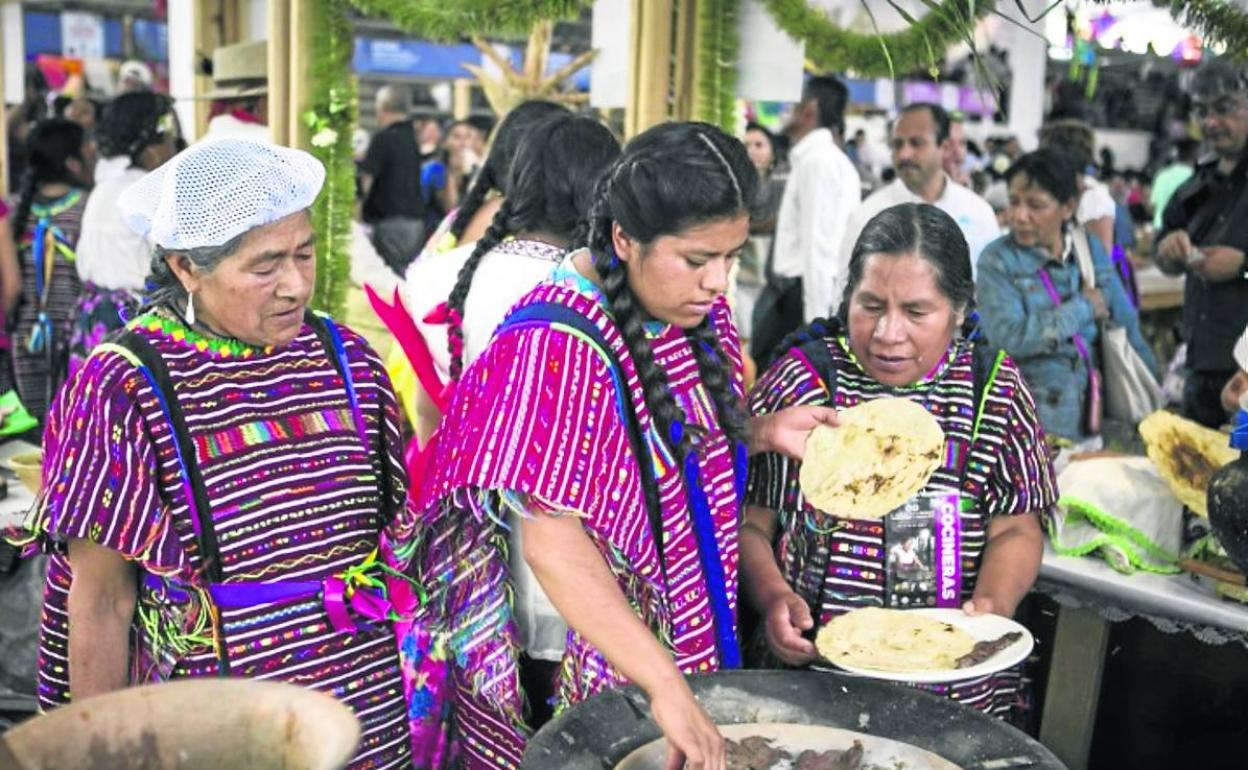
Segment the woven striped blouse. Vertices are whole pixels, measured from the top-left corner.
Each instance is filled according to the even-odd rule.
[[[903,397],[918,403],[935,416],[950,439],[959,439],[971,445],[963,479],[942,466],[932,477],[927,490],[957,490],[973,503],[962,512],[962,555],[963,599],[971,598],[986,542],[987,523],[994,517],[1047,511],[1058,500],[1055,478],[1031,395],[1014,363],[1006,356],[988,388],[978,439],[970,444],[974,421],[972,343],[956,339],[937,366],[921,382],[896,389],[879,383],[860,367],[843,338],[825,339],[837,376],[836,391],[831,398],[817,372],[802,354],[791,350],[765,373],[750,395],[750,412],[760,416],[796,405],[830,405],[842,410],[881,397]],[[809,604],[820,626],[850,609],[884,605],[887,561],[883,521],[823,516],[805,503],[798,482],[800,463],[769,452],[752,458],[746,503],[779,512],[781,532],[775,552],[786,580]],[[1010,697],[983,682],[961,693],[986,710],[1004,710]]]

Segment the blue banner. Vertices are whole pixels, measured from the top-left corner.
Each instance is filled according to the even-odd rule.
[[[421,41],[356,37],[352,69],[359,74],[385,74],[435,78],[450,78],[473,77],[461,64],[481,65],[482,55],[476,47],[470,44],[445,45]]]

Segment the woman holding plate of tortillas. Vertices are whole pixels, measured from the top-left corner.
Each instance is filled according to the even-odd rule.
[[[814,323],[782,343],[783,355],[764,374],[749,397],[752,415],[765,415],[797,405],[834,406],[838,411],[838,425],[815,429],[802,462],[767,452],[751,459],[747,495],[747,520],[740,535],[742,590],[763,617],[762,633],[749,654],[757,662],[805,665],[818,657],[809,633],[854,610],[949,608],[973,615],[1011,616],[1039,573],[1043,538],[1038,515],[1054,505],[1059,494],[1031,393],[1011,358],[976,342],[970,323],[974,290],[968,247],[954,219],[931,205],[904,204],[882,211],[866,225],[853,251],[840,317]],[[930,687],[984,711],[1004,716],[1019,700],[1017,672],[1004,672]]]

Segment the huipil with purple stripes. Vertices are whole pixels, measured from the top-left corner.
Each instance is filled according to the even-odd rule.
[[[526,739],[516,665],[516,631],[507,594],[506,538],[493,530],[518,515],[577,515],[606,562],[624,596],[687,675],[717,671],[722,664],[713,612],[682,469],[653,425],[633,361],[599,290],[565,262],[547,282],[519,301],[513,313],[531,304],[548,303],[572,308],[597,326],[621,366],[627,391],[652,457],[636,457],[620,414],[616,383],[602,356],[578,334],[548,326],[528,327],[498,335],[461,378],[440,430],[444,432],[419,497],[421,547],[416,558],[417,572],[439,613],[429,619],[449,640],[459,748],[465,768],[517,767]],[[666,372],[672,395],[686,416],[705,493],[730,608],[735,616],[740,505],[732,446],[721,428],[684,330],[667,326],[648,330],[655,363]],[[627,681],[581,634],[569,629],[560,674],[558,707],[575,703]],[[709,314],[737,394],[742,392],[739,344],[726,302],[720,300]],[[650,531],[640,471],[641,462],[654,463],[662,510],[662,531]]]
[[[167,366],[202,473],[217,534],[225,583],[321,581],[359,564],[376,549],[397,568],[410,541],[412,520],[405,503],[406,477],[400,461],[397,409],[383,366],[361,337],[339,326],[358,399],[368,447],[357,430],[342,377],[316,335],[306,324],[291,344],[274,350],[220,345],[192,333],[170,316],[146,315],[130,323],[159,353]],[[171,429],[148,381],[125,356],[108,348],[97,350],[59,398],[45,432],[45,488],[27,528],[53,548],[45,591],[38,694],[45,710],[69,701],[67,597],[73,574],[59,543],[84,538],[120,553],[140,570],[138,608],[131,636],[131,684],[219,674],[204,593],[204,572]],[[233,676],[286,681],[332,694],[350,707],[361,721],[364,733],[351,769],[409,767],[410,739],[394,632],[385,622],[350,633],[335,631],[319,597],[221,610],[221,626]],[[382,500],[381,474],[389,475],[390,500]]]
[[[1006,356],[986,390],[977,440],[972,442],[975,416],[972,342],[955,339],[937,365],[922,380],[910,386],[890,388],[870,377],[857,362],[844,338],[824,338],[838,380],[832,395],[815,367],[799,350],[790,351],[769,368],[751,391],[750,413],[763,416],[794,405],[829,405],[841,410],[880,397],[902,397],[919,404],[937,418],[951,446],[969,447],[962,479],[945,464],[931,478],[925,491],[957,490],[963,498],[961,550],[963,599],[972,597],[987,541],[987,524],[995,517],[1049,511],[1058,495],[1053,471],[1032,397],[1016,365]],[[746,503],[779,512],[781,533],[775,552],[786,581],[810,606],[819,626],[854,608],[884,605],[887,565],[884,521],[820,514],[805,502],[799,483],[800,464],[772,452],[752,457]],[[1019,676],[1017,670],[954,684],[928,687],[984,711],[1004,716],[1019,703]],[[759,641],[752,655],[756,661],[777,664]]]

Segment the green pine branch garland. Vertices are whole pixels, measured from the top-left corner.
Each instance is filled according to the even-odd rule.
[[[698,92],[697,119],[719,126],[728,133],[736,133],[736,105],[737,61],[740,43],[738,26],[739,0],[698,0],[697,36],[698,40]]]
[[[1153,0],[1153,6],[1167,9],[1179,21],[1201,32],[1207,42],[1223,43],[1226,47],[1226,55],[1240,61],[1248,58],[1248,13],[1225,0]]]
[[[312,59],[309,74],[312,80],[312,105],[303,117],[310,129],[312,154],[325,165],[326,182],[312,209],[313,226],[317,241],[317,279],[312,301],[313,307],[337,317],[343,316],[350,279],[351,255],[351,228],[355,191],[355,171],[351,141],[357,117],[357,96],[351,68],[354,40],[352,25],[348,15],[348,0],[314,0],[317,24],[313,32],[312,47],[319,54]]]
[[[508,34],[527,35],[534,23],[544,20],[559,20],[573,18],[590,4],[590,0],[351,0],[351,4],[365,15],[385,18],[408,32],[418,33],[421,38],[440,40],[457,40],[474,35]]]
[[[928,14],[913,20],[907,29],[891,34],[854,32],[837,26],[820,10],[811,6],[807,0],[761,0],[780,28],[796,40],[804,42],[806,57],[819,69],[830,72],[853,72],[866,77],[890,77],[920,69],[927,70],[938,67],[948,46],[965,39],[977,20],[993,10],[996,4],[993,0],[931,0]]]

